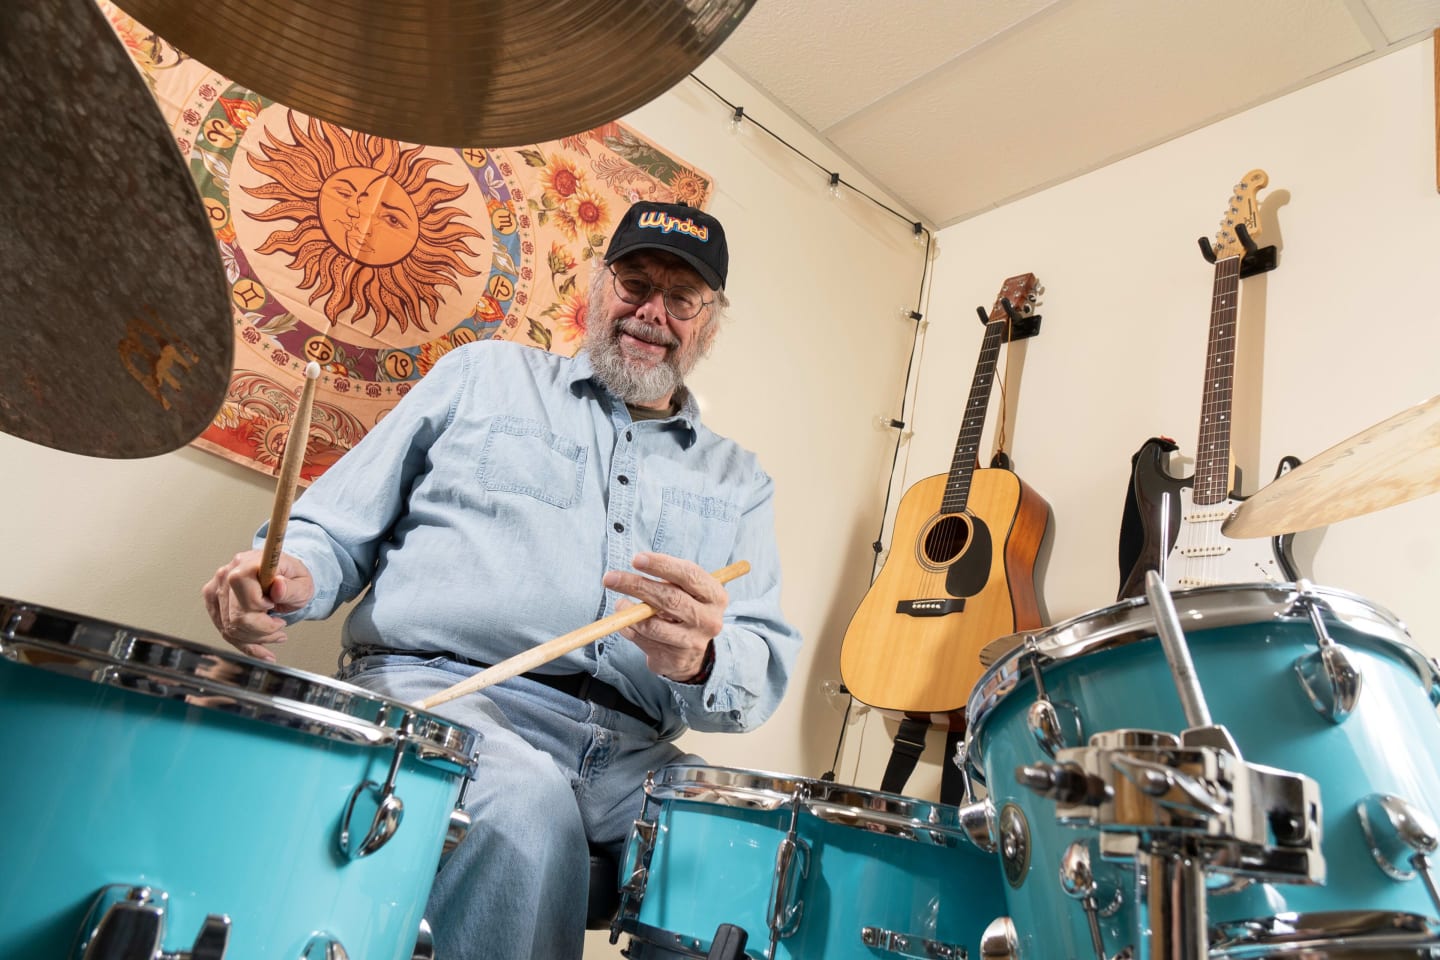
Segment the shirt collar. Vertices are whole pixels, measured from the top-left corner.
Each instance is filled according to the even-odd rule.
[[[667,428],[675,428],[685,431],[684,446],[688,447],[694,443],[701,420],[700,410],[692,392],[682,385],[678,394],[681,401],[679,409],[673,416],[654,422]],[[578,396],[580,383],[590,382],[596,391],[611,397],[617,405],[623,406],[623,402],[614,396],[596,375],[587,350],[582,350],[573,357],[569,381],[571,392]]]

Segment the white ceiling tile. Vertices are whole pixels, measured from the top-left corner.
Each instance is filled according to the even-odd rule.
[[[934,0],[759,0],[717,54],[814,128],[821,131],[1054,4],[1057,0],[968,0],[953,2]]]
[[[1397,43],[1422,33],[1428,33],[1440,26],[1440,0],[1355,0],[1364,4],[1381,28],[1390,43]]]
[[[1373,50],[1342,0],[1211,0],[1207,4],[1124,0],[1075,0],[926,77],[827,131],[830,141],[930,222],[942,226],[1128,155],[1272,97]]]

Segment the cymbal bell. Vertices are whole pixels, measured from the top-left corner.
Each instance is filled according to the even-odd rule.
[[[1320,527],[1412,500],[1440,490],[1440,395],[1398,413],[1366,429],[1286,473],[1242,503],[1222,525],[1223,533],[1234,538],[1268,537]]]
[[[193,181],[151,92],[93,0],[50,0],[44,3],[0,3],[0,84],[7,102],[0,115],[0,301],[6,314],[0,335],[0,430],[60,450],[99,457],[132,458],[159,455],[187,444],[208,426],[223,402],[232,367],[233,331],[228,287],[216,244]]]
[[[409,0],[121,0],[125,11],[187,54],[234,81],[286,106],[358,131],[418,144],[454,147],[507,147],[558,139],[614,120],[668,90],[719,47],[755,3],[749,0]]]

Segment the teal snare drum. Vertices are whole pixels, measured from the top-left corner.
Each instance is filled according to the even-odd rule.
[[[456,804],[474,766],[475,733],[366,690],[209,647],[0,598],[0,759],[8,784],[0,852],[0,957],[60,960],[124,956],[298,960],[406,960],[427,950],[422,914],[443,849],[469,823]]]
[[[747,957],[839,960],[914,957],[977,957],[986,924],[1005,910],[1001,882],[993,856],[976,846],[972,833],[986,842],[988,825],[971,821],[960,808],[820,781],[742,770],[678,764],[661,770],[647,782],[645,808],[633,831],[621,866],[622,904],[611,934],[629,933],[631,958],[705,958],[720,924],[731,924],[747,931]]]
[[[1383,950],[1390,956],[1430,956],[1440,945],[1440,911],[1409,858],[1425,844],[1423,827],[1440,808],[1440,725],[1435,712],[1437,672],[1409,643],[1406,630],[1392,615],[1356,596],[1324,588],[1254,583],[1174,592],[1173,599],[1212,719],[1229,730],[1245,762],[1302,774],[1319,784],[1320,870],[1298,882],[1262,882],[1207,867],[1205,903],[1211,957],[1337,957]],[[1102,851],[1094,827],[1056,824],[1056,804],[1016,784],[1020,766],[1052,763],[1055,752],[1085,746],[1093,736],[1118,740],[1147,736],[1133,731],[1182,732],[1188,724],[1147,601],[1137,597],[1027,635],[1018,635],[982,678],[967,707],[970,725],[963,761],[974,778],[989,785],[1017,955],[1026,960],[1111,957],[1128,947],[1147,957],[1140,898],[1147,881],[1114,847]],[[1361,679],[1351,710],[1335,708],[1344,691],[1326,687],[1321,655],[1326,647],[1339,651]],[[1092,915],[1104,943],[1092,944]],[[1076,866],[1088,887],[1076,885]]]

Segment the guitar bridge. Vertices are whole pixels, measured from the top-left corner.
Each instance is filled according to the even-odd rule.
[[[935,599],[903,600],[896,603],[896,613],[914,617],[936,617],[943,616],[953,613],[964,612],[965,600],[961,598],[941,598]]]

